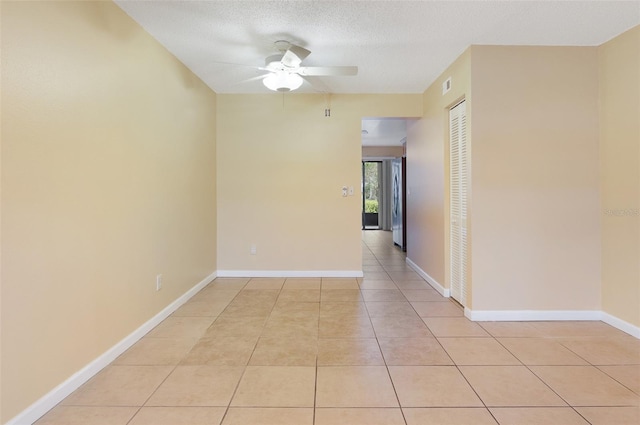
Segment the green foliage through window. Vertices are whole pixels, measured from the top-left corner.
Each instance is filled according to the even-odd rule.
[[[368,199],[366,200],[365,201],[365,213],[378,213],[378,201],[376,200],[372,200]]]
[[[366,200],[376,200],[376,203],[378,198],[379,182],[379,177],[378,173],[379,167],[379,163],[375,162],[364,162],[364,195]]]

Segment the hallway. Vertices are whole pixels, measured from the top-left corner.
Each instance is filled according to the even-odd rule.
[[[584,424],[588,425],[640,424],[640,341],[601,322],[470,322],[457,304],[441,296],[405,264],[405,254],[391,244],[391,232],[363,231],[363,279],[311,278],[218,278],[115,361],[36,423],[40,425],[214,425],[287,425],[463,425]]]

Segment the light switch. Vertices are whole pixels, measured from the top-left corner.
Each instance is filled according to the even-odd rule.
[[[349,196],[353,196],[354,194],[354,188],[353,186],[349,186]]]

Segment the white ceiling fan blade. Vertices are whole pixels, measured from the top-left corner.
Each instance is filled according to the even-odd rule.
[[[357,75],[358,71],[358,66],[329,66],[327,67],[300,67],[296,72],[303,76],[352,76]]]
[[[251,78],[249,78],[242,81],[241,82],[241,83],[245,83],[249,82],[262,80],[268,76],[269,75],[271,75],[268,73],[266,74],[259,75]]]
[[[260,81],[267,77],[271,73],[266,73],[268,74],[264,74],[249,78],[234,82],[235,83],[230,84],[230,86],[235,86],[242,85],[256,81]]]
[[[299,46],[291,45],[287,51],[284,54],[280,62],[285,66],[289,68],[295,68],[299,67],[301,63],[306,57],[310,55],[310,51]]]
[[[251,68],[257,70],[265,71],[269,71],[267,68],[253,65],[242,64],[238,63],[228,62],[215,61],[211,61],[210,63],[216,65],[223,65],[234,66],[238,67]]]
[[[330,93],[331,91],[330,89],[321,78],[313,76],[303,76],[303,79],[309,83],[317,93]]]

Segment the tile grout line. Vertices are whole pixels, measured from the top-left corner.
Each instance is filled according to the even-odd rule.
[[[142,409],[149,401],[158,390],[167,380],[174,372],[178,366],[180,362],[178,362],[162,381],[151,393],[143,403],[132,417],[127,423],[128,424],[135,418]],[[148,366],[152,366],[154,365],[150,365]]]
[[[389,369],[389,366],[385,357],[378,338],[378,335],[372,322],[368,307],[365,301],[365,309],[367,313],[368,318],[373,330],[376,342],[377,345],[384,363],[385,368],[395,395],[397,403],[405,425],[407,425],[407,422],[402,405],[399,398],[398,394]]]
[[[378,334],[373,324],[371,316],[366,302],[364,302],[365,306],[364,306],[368,316],[369,322],[373,330],[376,342],[385,366],[386,371],[393,389],[403,421],[407,425],[407,420],[401,403],[399,397],[397,393],[396,387],[393,381],[386,358],[382,349],[378,338]],[[391,280],[395,285],[395,281],[389,276]],[[379,263],[378,258],[374,255],[374,256]]]
[[[451,356],[428,326],[422,319],[423,319],[417,312],[414,306],[409,302],[410,306],[422,322],[432,335],[435,340],[440,347],[450,360],[458,372],[463,378],[467,383],[478,399],[483,405],[485,409],[497,423],[499,423],[497,419],[489,409],[483,399],[479,395],[476,390],[471,384],[466,377],[459,368]],[[388,365],[387,365],[385,357],[385,365],[395,392],[398,399],[398,403],[400,403],[395,386],[391,377]],[[402,414],[406,424],[406,418],[404,415],[404,411],[401,407]],[[379,343],[376,333],[376,341]],[[396,282],[392,279],[394,283]],[[380,347],[381,353],[382,351]],[[384,359],[384,353],[383,356]]]
[[[637,392],[623,383],[619,380],[614,377],[610,375],[605,371],[600,368],[602,367],[611,366],[615,367],[620,366],[639,366],[637,365],[627,365],[623,364],[607,365],[597,365],[589,363],[591,365],[604,374],[608,377],[615,381],[630,391],[635,394],[640,398],[640,393]]]
[[[573,364],[561,365],[527,365],[519,359],[518,360],[539,379],[546,384],[536,373],[527,366],[560,366],[564,367],[579,366],[590,366],[595,368],[604,374],[630,391],[635,394],[640,395],[614,377],[608,374],[599,367],[600,365],[594,364],[564,344],[560,341],[557,341],[558,344],[588,364],[586,365],[577,365]],[[499,341],[497,337],[494,337],[498,343],[502,346],[511,354],[515,357],[519,358],[500,341]],[[590,422],[571,405],[558,394],[559,397],[564,401],[578,414],[588,422]],[[558,339],[556,337],[531,337],[534,338],[538,338],[550,340]],[[622,365],[616,364],[615,366],[624,366]],[[586,406],[577,406],[581,408]],[[526,336],[521,338],[527,338]],[[490,331],[484,329],[488,332]]]
[[[319,351],[320,329],[320,315],[322,291],[322,280],[320,286],[320,299],[318,303],[318,317],[317,332],[316,345],[315,368],[314,395],[313,401],[312,424],[315,425],[316,421],[317,398],[318,392],[317,393],[318,383],[318,377],[319,355]]]
[[[225,411],[220,421],[220,425],[224,422],[228,415],[231,407],[231,404],[236,394],[242,380],[246,372],[248,365],[259,340],[259,336],[255,343],[251,354],[247,360],[247,364],[244,365],[243,370],[238,381],[235,386],[230,398],[225,409]],[[231,304],[247,285],[251,281],[251,277],[245,284],[238,292],[235,297],[231,300],[229,302],[225,308],[220,314],[221,315],[226,311],[227,307]]]

